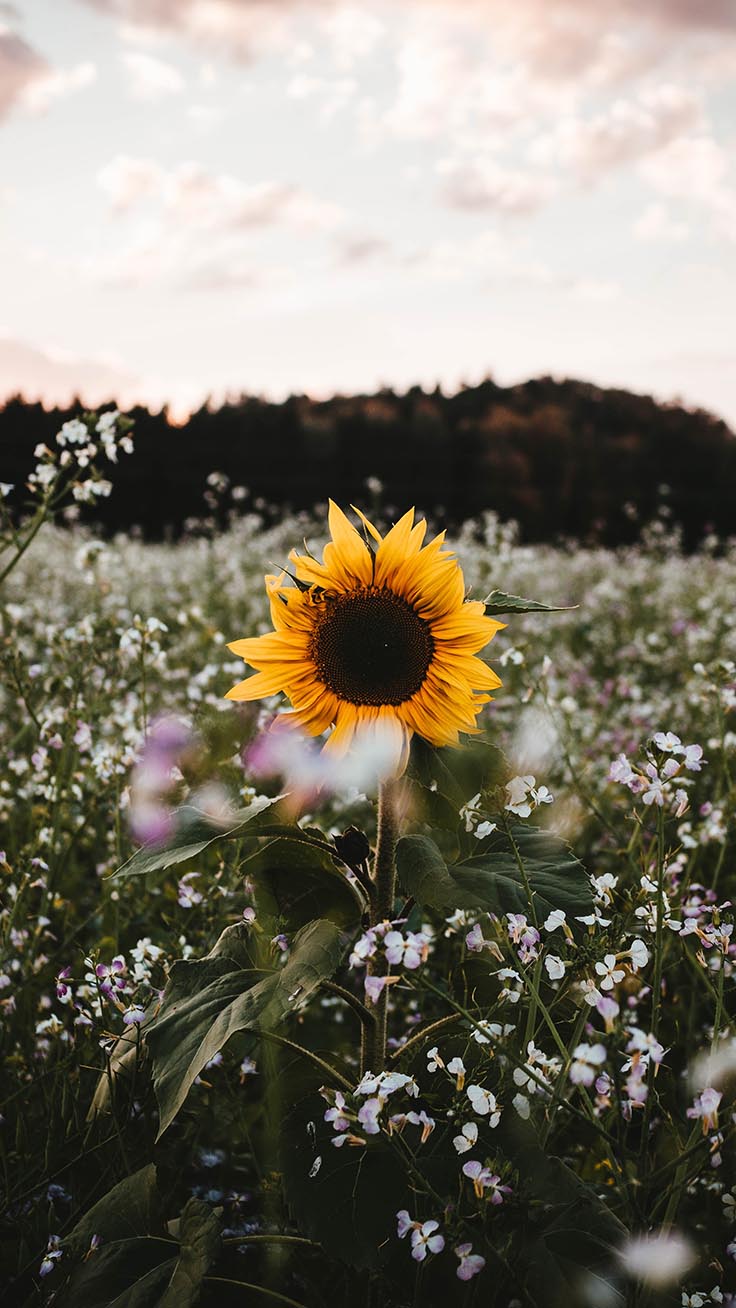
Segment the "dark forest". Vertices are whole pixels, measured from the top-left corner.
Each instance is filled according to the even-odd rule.
[[[183,425],[172,424],[167,413],[135,408],[135,454],[116,467],[112,496],[94,509],[94,519],[106,533],[139,529],[146,538],[177,538],[202,512],[206,475],[217,470],[248,490],[241,506],[265,508],[266,515],[311,507],[330,495],[341,503],[366,502],[366,479],[379,478],[385,506],[416,504],[440,523],[455,524],[488,509],[519,523],[522,540],[533,542],[570,538],[614,545],[631,540],[664,502],[683,531],[685,547],[692,548],[707,534],[729,535],[736,531],[736,438],[725,423],[706,412],[655,402],[652,398],[571,380],[540,378],[506,389],[489,380],[451,395],[416,387],[401,395],[391,391],[319,401],[297,395],[280,404],[248,396],[216,408],[204,405]],[[33,466],[36,443],[52,443],[56,430],[80,408],[47,410],[14,397],[0,411],[0,478],[17,486],[10,502],[17,511],[23,506],[23,482]]]

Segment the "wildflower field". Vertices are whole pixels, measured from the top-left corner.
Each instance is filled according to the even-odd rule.
[[[249,1304],[402,1308],[423,1304],[614,1308],[736,1302],[736,1055],[733,922],[736,743],[736,546],[712,539],[686,556],[667,517],[656,521],[627,549],[526,546],[491,514],[469,521],[444,548],[424,546],[404,511],[364,504],[371,521],[326,519],[326,504],[270,527],[245,495],[214,476],[206,494],[231,507],[230,527],[217,534],[203,521],[175,546],[102,538],[54,520],[68,504],[102,495],[131,439],[116,417],[72,423],[54,450],[39,449],[26,524],[3,525],[0,801],[3,1212],[0,1240],[4,1303],[82,1308]],[[379,622],[427,622],[426,646],[412,644],[405,687],[383,668],[383,697],[356,696],[376,730],[362,736],[351,717],[346,748],[320,753],[313,742],[334,683],[341,714],[351,690],[332,670],[337,614],[349,612],[321,583],[350,557],[361,604],[379,602],[359,570],[386,561]],[[301,697],[303,735],[279,729],[286,702],[261,651],[277,649],[288,670],[281,603],[295,624],[308,604],[321,698]],[[431,619],[403,599],[412,565],[436,598]],[[461,564],[464,583],[451,608],[438,567],[450,547]],[[224,698],[246,675],[251,656],[262,698]],[[417,685],[425,692],[422,718],[398,722]],[[351,651],[350,676],[364,677],[360,643]],[[443,744],[458,717],[460,745]]]

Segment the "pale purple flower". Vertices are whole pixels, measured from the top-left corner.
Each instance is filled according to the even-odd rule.
[[[653,738],[654,743],[662,752],[677,753],[682,753],[682,743],[679,736],[671,732],[657,732]]]
[[[439,1054],[438,1047],[435,1046],[427,1052],[427,1071],[432,1074],[445,1066],[444,1062]]]
[[[505,809],[521,817],[529,817],[533,809],[533,803],[528,798],[536,783],[534,775],[525,775],[512,778],[506,785],[506,800]]]
[[[614,985],[623,980],[625,974],[625,970],[616,967],[616,956],[613,954],[606,954],[602,963],[601,961],[595,963],[595,970],[601,978],[599,982],[600,989],[606,991],[613,989]]]
[[[580,1084],[588,1087],[592,1085],[596,1076],[596,1069],[604,1063],[607,1055],[605,1047],[599,1043],[592,1046],[586,1043],[580,1043],[573,1052],[573,1061],[570,1068],[569,1075],[570,1081],[574,1084]]]
[[[486,942],[485,942],[480,924],[476,923],[465,937],[465,944],[467,949],[471,952],[481,952]]]
[[[126,1026],[135,1025],[140,1025],[145,1019],[145,1009],[139,1004],[131,1004],[125,1011],[122,1016],[123,1022]]]
[[[551,911],[544,923],[544,929],[550,933],[559,928],[564,927],[566,919],[566,915],[564,910],[556,909]]]
[[[683,761],[685,768],[691,771],[700,771],[704,761],[702,745],[696,744],[692,744],[684,747],[684,756]]]
[[[474,1112],[480,1116],[488,1116],[490,1128],[495,1128],[500,1120],[501,1111],[494,1094],[485,1088],[478,1085],[470,1085],[466,1092]]]
[[[622,753],[611,763],[608,774],[608,780],[628,786],[636,775],[625,754]]]
[[[459,1056],[455,1056],[447,1066],[448,1073],[456,1078],[456,1088],[459,1092],[463,1089],[466,1074],[466,1070],[463,1061]]]
[[[474,1122],[465,1123],[461,1128],[460,1133],[453,1138],[453,1143],[454,1147],[458,1153],[463,1153],[469,1151],[476,1144],[478,1137],[478,1125]]]
[[[56,1263],[63,1255],[63,1251],[60,1246],[61,1242],[60,1237],[56,1235],[51,1235],[48,1242],[47,1249],[39,1269],[39,1274],[42,1278],[48,1276],[54,1269]]]
[[[435,1128],[436,1123],[434,1118],[429,1117],[423,1109],[418,1113],[412,1110],[405,1115],[406,1121],[414,1125],[421,1126],[422,1130],[420,1143],[425,1143],[431,1133]]]
[[[445,1242],[442,1234],[435,1234],[439,1229],[439,1223],[435,1220],[429,1220],[419,1226],[415,1226],[411,1234],[412,1256],[416,1261],[424,1261],[428,1252],[433,1253],[440,1253],[444,1248]]]
[[[529,925],[525,915],[516,913],[507,913],[506,916],[508,925],[507,929],[509,937],[512,943],[518,944],[524,934],[529,929]]]
[[[387,960],[393,966],[402,964],[409,970],[415,970],[426,960],[429,949],[430,939],[425,934],[408,932],[405,938],[400,931],[392,930],[387,933],[384,939],[384,943]]]
[[[364,981],[364,987],[365,993],[369,1000],[375,1005],[378,1001],[385,987],[394,979],[387,976],[377,976],[366,974]]]
[[[324,1114],[324,1120],[329,1123],[333,1123],[333,1129],[337,1132],[341,1132],[346,1131],[349,1127],[350,1123],[348,1118],[344,1112],[346,1105],[344,1095],[338,1091],[335,1094],[334,1106],[327,1109]]]
[[[501,1184],[499,1175],[492,1173],[491,1169],[474,1160],[470,1160],[462,1166],[462,1173],[472,1181],[475,1193],[478,1198],[484,1197],[485,1191],[490,1191],[488,1196],[492,1205],[499,1205],[503,1203],[504,1194],[511,1194],[511,1188]]]
[[[457,1271],[457,1277],[463,1281],[468,1281],[483,1270],[486,1260],[480,1255],[472,1254],[472,1243],[467,1243],[455,1247],[454,1251],[460,1261]]]
[[[610,996],[599,994],[595,1004],[597,1011],[604,1020],[606,1031],[610,1032],[613,1028],[614,1019],[620,1014],[620,1005]]]
[[[77,729],[74,735],[73,740],[80,752],[80,753],[87,752],[91,749],[92,743],[92,735],[90,726],[85,722],[78,720]]]
[[[687,1117],[691,1119],[702,1119],[703,1134],[707,1135],[710,1131],[717,1129],[718,1121],[718,1108],[722,1098],[722,1093],[712,1087],[706,1087],[694,1100],[693,1106],[687,1109]]]
[[[477,825],[474,834],[476,839],[481,840],[493,833],[497,828],[497,824],[492,822],[489,820],[484,820]]]
[[[544,964],[550,980],[555,981],[563,978],[565,971],[565,964],[563,960],[557,956],[547,954],[544,960]]]
[[[663,784],[658,775],[655,766],[648,763],[645,767],[645,771],[649,780],[645,783],[645,787],[642,793],[642,800],[645,805],[650,806],[654,804],[657,806],[662,807],[664,803],[664,795]]]
[[[379,1117],[384,1105],[384,1100],[378,1097],[371,1097],[364,1102],[358,1113],[358,1119],[367,1135],[374,1135],[380,1132],[380,1126]]]
[[[179,906],[188,909],[195,907],[203,902],[204,897],[202,893],[196,889],[194,883],[199,877],[200,873],[188,873],[179,881],[177,894]]]
[[[649,958],[649,952],[644,941],[638,938],[632,940],[629,950],[633,971],[637,971],[647,965]]]
[[[404,1209],[396,1212],[397,1222],[397,1230],[398,1238],[403,1239],[407,1234],[416,1225],[410,1217],[408,1211]]]

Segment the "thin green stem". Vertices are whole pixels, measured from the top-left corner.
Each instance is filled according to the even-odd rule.
[[[286,1305],[290,1308],[305,1308],[304,1304],[278,1292],[264,1286],[219,1276],[204,1276],[203,1283],[209,1284],[216,1284],[233,1286],[241,1290],[247,1289],[281,1304]]]
[[[333,1067],[310,1050],[272,1031],[260,1030],[258,1033],[259,1037],[276,1044],[289,1049],[310,1061],[327,1075],[329,1082],[339,1084],[342,1089],[352,1091],[353,1087],[352,1083]]]
[[[461,1020],[461,1014],[455,1013],[441,1018],[431,1023],[412,1036],[391,1055],[391,1061],[399,1060],[408,1051],[432,1038],[439,1032]]]
[[[396,780],[386,780],[381,785],[379,793],[377,838],[372,880],[375,890],[371,914],[371,926],[392,919],[396,890],[395,851],[399,832],[398,801],[398,786]],[[380,1071],[386,1066],[388,987],[384,986],[375,1005],[375,1022],[371,1029],[364,1026],[361,1054],[361,1071]],[[389,971],[385,953],[381,952],[369,961],[368,970],[371,975],[385,976]]]

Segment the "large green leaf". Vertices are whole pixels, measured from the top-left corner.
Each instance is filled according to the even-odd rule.
[[[620,1263],[617,1254],[628,1238],[628,1231],[606,1201],[558,1158],[547,1154],[537,1145],[522,1151],[517,1161],[526,1179],[526,1184],[537,1204],[533,1228],[524,1234],[529,1266],[526,1284],[537,1302],[541,1300],[551,1308],[586,1308],[599,1297],[611,1308],[623,1308],[626,1301],[620,1282]]]
[[[279,798],[258,797],[247,807],[237,811],[226,828],[192,805],[183,805],[173,813],[174,831],[165,844],[146,845],[137,850],[126,863],[113,874],[115,878],[123,876],[137,876],[168,868],[200,854],[206,849],[219,841],[286,831],[299,831],[284,820],[284,810]]]
[[[220,1220],[216,1212],[204,1202],[195,1198],[190,1198],[182,1211],[179,1227],[180,1249],[178,1258],[168,1285],[158,1304],[158,1308],[193,1308],[198,1303],[202,1281],[209,1268],[216,1259],[220,1250]]]
[[[494,590],[484,599],[486,616],[532,612],[569,612],[579,606],[552,606],[536,601],[513,595],[498,590]]]
[[[477,740],[469,741],[458,748],[434,746],[415,735],[412,741],[410,757],[407,773],[410,779],[432,795],[444,797],[454,809],[456,824],[458,810],[476,795],[490,790],[505,783],[508,776],[508,765],[502,751],[490,742]],[[432,813],[435,818],[442,815],[436,811]]]
[[[440,851],[430,838],[419,835],[405,836],[399,841],[396,854],[398,873],[403,889],[419,903],[447,913],[459,908],[485,909],[498,915],[510,912],[530,913],[525,883],[514,850],[515,846],[532,890],[537,917],[542,921],[553,908],[563,909],[571,918],[593,912],[593,896],[586,870],[565,842],[551,833],[517,823],[510,826],[510,835],[499,829],[481,842],[479,853],[448,868]]]
[[[171,1277],[176,1264],[177,1245],[174,1241],[162,1238],[138,1237],[114,1241],[103,1245],[72,1270],[67,1285],[59,1293],[58,1302],[66,1308],[158,1308],[161,1301],[161,1294]]]
[[[80,1219],[63,1242],[74,1256],[87,1253],[93,1234],[105,1241],[116,1240],[139,1235],[147,1235],[158,1230],[163,1230],[163,1221],[156,1181],[156,1168],[154,1164],[149,1164],[122,1180],[109,1191]]]
[[[319,1095],[312,1095],[295,1106],[284,1124],[281,1139],[281,1162],[287,1199],[301,1231],[322,1245],[328,1255],[357,1267],[376,1268],[385,1263],[396,1250],[396,1211],[411,1204],[408,1178],[398,1151],[392,1148],[385,1136],[372,1138],[367,1146],[354,1147],[348,1144],[338,1149],[333,1146],[334,1131],[324,1121],[325,1103]]]
[[[287,964],[254,983],[254,973],[239,966],[232,958],[222,955],[198,961],[177,961],[172,969],[159,1014],[145,1034],[152,1058],[154,1087],[160,1110],[159,1136],[167,1129],[186,1097],[197,1075],[236,1032],[270,1030],[302,1005],[324,980],[334,975],[348,942],[335,923],[320,919],[307,925],[295,936]]]
[[[329,919],[345,927],[356,927],[367,905],[360,887],[350,881],[329,851],[320,845],[286,837],[277,837],[258,849],[244,861],[242,871],[255,884],[258,900],[270,913],[281,918],[292,930],[316,918]]]

